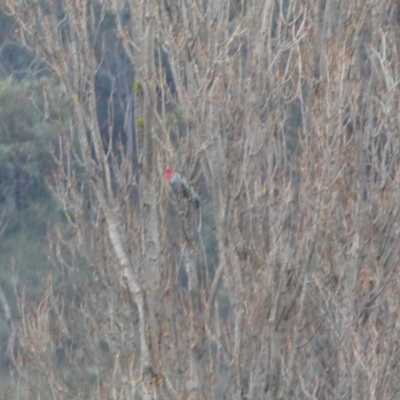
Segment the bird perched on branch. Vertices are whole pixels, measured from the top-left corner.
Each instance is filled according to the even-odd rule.
[[[167,168],[165,171],[165,176],[175,191],[182,193],[185,197],[191,201],[197,209],[200,205],[200,198],[194,189],[187,181],[185,177],[180,174],[176,172],[171,168]]]

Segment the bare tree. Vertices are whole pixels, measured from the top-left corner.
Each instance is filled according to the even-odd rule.
[[[35,376],[35,389],[55,398],[119,398],[246,399],[308,398],[329,399],[394,398],[399,390],[398,375],[399,343],[396,332],[399,306],[399,240],[398,111],[398,2],[364,1],[196,1],[61,1],[56,5],[51,1],[3,0],[1,4],[18,24],[20,41],[42,61],[58,80],[71,108],[70,132],[60,129],[60,147],[55,153],[59,167],[54,184],[55,195],[71,214],[69,230],[53,238],[51,255],[64,276],[57,287],[50,273],[40,303],[29,305],[21,293],[20,354],[14,363],[28,391]],[[136,153],[112,139],[114,96],[109,96],[109,134],[100,134],[94,79],[103,56],[92,50],[105,17],[112,15],[116,35],[136,72],[125,120],[135,124]],[[162,172],[171,165],[201,190],[204,200],[199,211],[183,198],[172,202]],[[131,190],[138,183],[139,204],[131,204]],[[210,242],[215,240],[215,254],[210,258]],[[133,127],[124,127],[132,142]],[[138,171],[132,171],[132,156],[137,161]],[[166,79],[167,67],[173,78]]]

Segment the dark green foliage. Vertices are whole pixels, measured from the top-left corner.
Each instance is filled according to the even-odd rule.
[[[12,260],[15,260],[17,268],[17,283],[29,280],[29,293],[34,296],[40,289],[47,265],[46,249],[47,245],[47,227],[51,220],[56,218],[55,204],[47,187],[47,180],[51,175],[54,169],[54,162],[48,151],[57,138],[51,122],[44,122],[44,117],[41,111],[41,88],[40,83],[20,83],[10,80],[2,80],[0,84],[0,224],[9,223],[0,238],[0,279],[6,291],[11,291],[9,270]]]
[[[42,198],[47,200],[48,196],[46,188],[46,178],[52,169],[53,163],[48,151],[54,136],[51,125],[43,122],[43,116],[37,106],[39,98],[39,89],[26,84],[18,84],[8,81],[1,81],[0,87],[0,204],[13,204],[17,211],[30,206],[32,201],[38,201]]]

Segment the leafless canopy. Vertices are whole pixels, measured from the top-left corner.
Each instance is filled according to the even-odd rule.
[[[62,89],[71,109],[70,132],[60,134],[60,148],[54,153],[60,163],[53,190],[71,215],[68,234],[60,234],[52,241],[52,253],[70,293],[57,291],[50,274],[39,306],[20,299],[19,356],[14,363],[26,386],[58,398],[167,399],[389,399],[398,397],[400,348],[397,327],[400,307],[399,182],[399,3],[393,0],[262,0],[59,0],[1,0],[2,6],[17,21],[19,40],[47,66]],[[136,75],[122,94],[114,83],[108,102],[107,127],[100,129],[94,81],[106,55],[106,36],[101,37],[103,22],[112,19],[116,46],[122,47]],[[180,171],[200,190],[203,200],[199,213],[183,200],[172,197],[162,173],[169,165]],[[115,107],[125,110],[126,147],[113,136]],[[57,363],[57,351],[64,354],[62,369]]]

